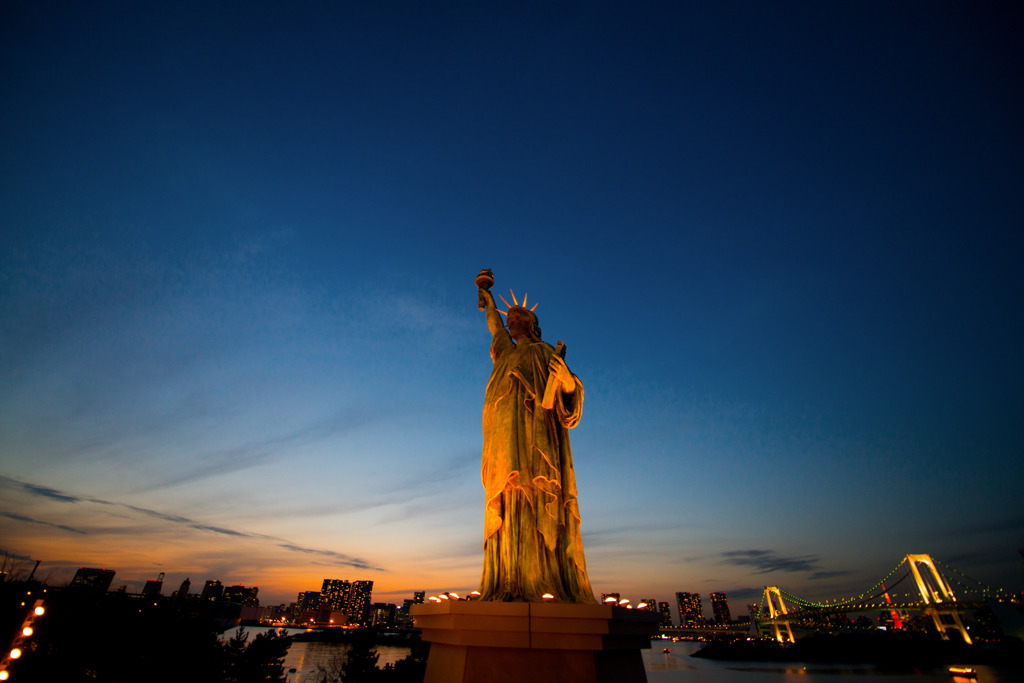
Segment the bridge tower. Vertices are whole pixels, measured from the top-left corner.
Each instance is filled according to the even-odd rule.
[[[953,604],[956,599],[949,585],[941,575],[931,557],[926,554],[908,554],[906,559],[923,600],[928,607],[924,610],[926,614],[930,614],[935,626],[943,640],[949,640],[948,630],[957,630],[967,644],[972,644],[970,637],[962,622],[959,611]],[[918,565],[923,565],[928,571],[922,572]]]
[[[783,643],[787,642],[794,643],[795,639],[789,621],[782,621],[780,626],[780,622],[776,621],[776,616],[788,614],[787,610],[778,587],[770,587],[766,586],[764,590],[764,598],[767,602],[772,624],[773,635],[778,642]],[[773,597],[778,600],[778,607],[776,607]]]

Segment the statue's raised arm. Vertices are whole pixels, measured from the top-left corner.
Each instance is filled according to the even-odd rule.
[[[490,269],[483,269],[477,277],[475,282],[478,288],[478,308],[482,311],[486,311],[486,317],[488,328],[493,336],[502,333],[506,332],[492,294],[489,289],[494,285],[493,275]]]

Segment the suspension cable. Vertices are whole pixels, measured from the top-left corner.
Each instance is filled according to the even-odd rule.
[[[784,595],[794,603],[804,607],[825,608],[843,606],[865,599],[865,597],[884,585],[906,562],[905,556],[886,576],[870,588],[857,596],[842,599],[838,599],[834,602],[825,601],[824,603],[805,600],[792,595],[780,589],[780,594]]]
[[[907,564],[907,557],[903,557],[897,565],[880,581],[859,595],[845,598],[837,598],[833,601],[817,602],[803,599],[779,588],[779,594],[787,599],[791,603],[803,608],[811,608],[824,609],[848,607],[855,603],[873,600],[891,591],[910,576],[912,572],[909,566],[904,574],[886,587],[886,584],[900,568]],[[933,558],[935,564],[942,567],[944,575],[965,589],[978,590],[983,597],[1006,598],[1007,592],[1002,588],[994,588],[970,576],[947,564]],[[767,594],[763,594],[760,607],[761,613],[765,613]],[[908,597],[916,595],[912,592],[902,594]],[[959,577],[973,583],[974,585],[964,583]]]

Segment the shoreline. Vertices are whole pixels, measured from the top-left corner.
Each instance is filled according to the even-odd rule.
[[[958,664],[966,662],[1024,668],[1024,642],[1016,639],[1004,639],[1001,644],[970,645],[934,640],[925,634],[913,633],[852,633],[835,635],[819,634],[810,635],[791,644],[781,644],[775,641],[751,641],[709,642],[691,657],[728,661],[748,661],[871,664],[887,668],[905,668],[919,666]]]

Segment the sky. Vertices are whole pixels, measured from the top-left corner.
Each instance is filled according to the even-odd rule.
[[[328,578],[374,581],[374,601],[400,602],[417,590],[469,592],[477,587],[482,563],[481,408],[490,366],[489,337],[473,281],[480,268],[494,269],[496,292],[529,293],[547,341],[565,340],[568,363],[586,388],[582,422],[571,434],[588,568],[595,591],[670,601],[675,591],[727,592],[737,614],[769,584],[811,601],[859,594],[910,553],[925,553],[986,585],[1024,591],[1024,464],[1024,282],[1024,68],[1024,14],[1015,3],[318,2],[44,3],[15,0],[0,6],[0,548],[53,583],[66,582],[78,566],[114,568],[131,591],[164,571],[166,594],[185,578],[259,586],[262,604],[284,603]]]

